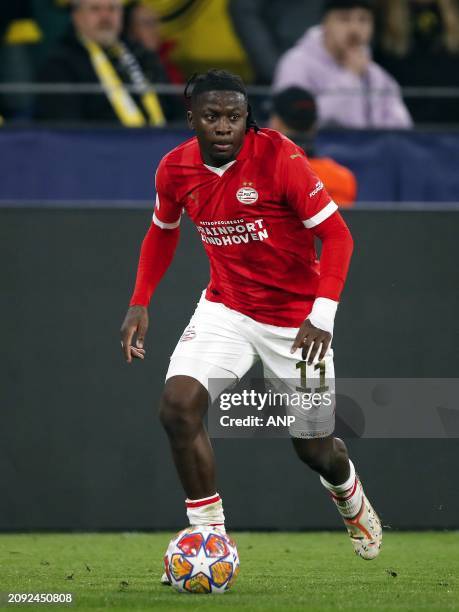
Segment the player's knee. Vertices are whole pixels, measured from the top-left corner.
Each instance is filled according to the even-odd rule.
[[[187,437],[194,434],[201,425],[201,412],[197,400],[196,395],[192,393],[186,393],[181,389],[166,386],[161,399],[160,410],[160,419],[162,424],[169,436],[174,437]]]
[[[198,420],[194,414],[192,402],[185,396],[170,391],[164,393],[161,401],[160,414],[161,423],[168,433],[184,433],[189,430],[194,428]]]

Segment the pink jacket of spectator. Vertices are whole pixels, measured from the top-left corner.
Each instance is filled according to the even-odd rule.
[[[317,97],[319,126],[338,126],[352,128],[408,128],[412,126],[412,120],[400,94],[398,84],[387,72],[373,61],[369,63],[369,68],[365,76],[361,77],[338,64],[325,47],[323,41],[323,31],[321,26],[316,26],[306,31],[296,44],[281,57],[277,66],[273,85],[275,92],[293,85],[305,88]]]

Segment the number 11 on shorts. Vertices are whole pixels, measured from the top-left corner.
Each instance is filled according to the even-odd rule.
[[[296,369],[300,369],[300,385],[295,388],[299,392],[308,393],[312,393],[312,388],[307,386],[307,364],[305,360],[296,362]],[[314,391],[322,394],[330,389],[325,383],[325,372],[326,368],[324,359],[314,366],[314,370],[320,370],[319,384],[320,384],[319,388]]]

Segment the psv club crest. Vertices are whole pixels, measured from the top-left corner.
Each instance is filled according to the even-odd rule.
[[[253,204],[257,201],[259,196],[257,190],[253,187],[253,183],[244,183],[242,187],[237,191],[236,196],[239,202],[243,204]]]
[[[196,332],[195,327],[194,325],[189,325],[185,330],[182,335],[179,341],[182,342],[193,340],[196,336]]]

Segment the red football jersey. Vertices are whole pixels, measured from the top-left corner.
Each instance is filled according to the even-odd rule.
[[[333,214],[338,208],[326,192],[322,183],[312,171],[303,151],[287,138],[274,130],[262,129],[257,132],[252,130],[246,134],[243,146],[236,159],[219,168],[207,166],[203,163],[196,137],[178,146],[165,156],[159,164],[156,177],[157,197],[153,220],[161,228],[177,227],[184,209],[196,226],[210,261],[211,278],[206,291],[206,299],[219,302],[260,322],[279,326],[298,327],[309,313],[315,298],[319,277],[319,263],[315,250],[313,228]]]

